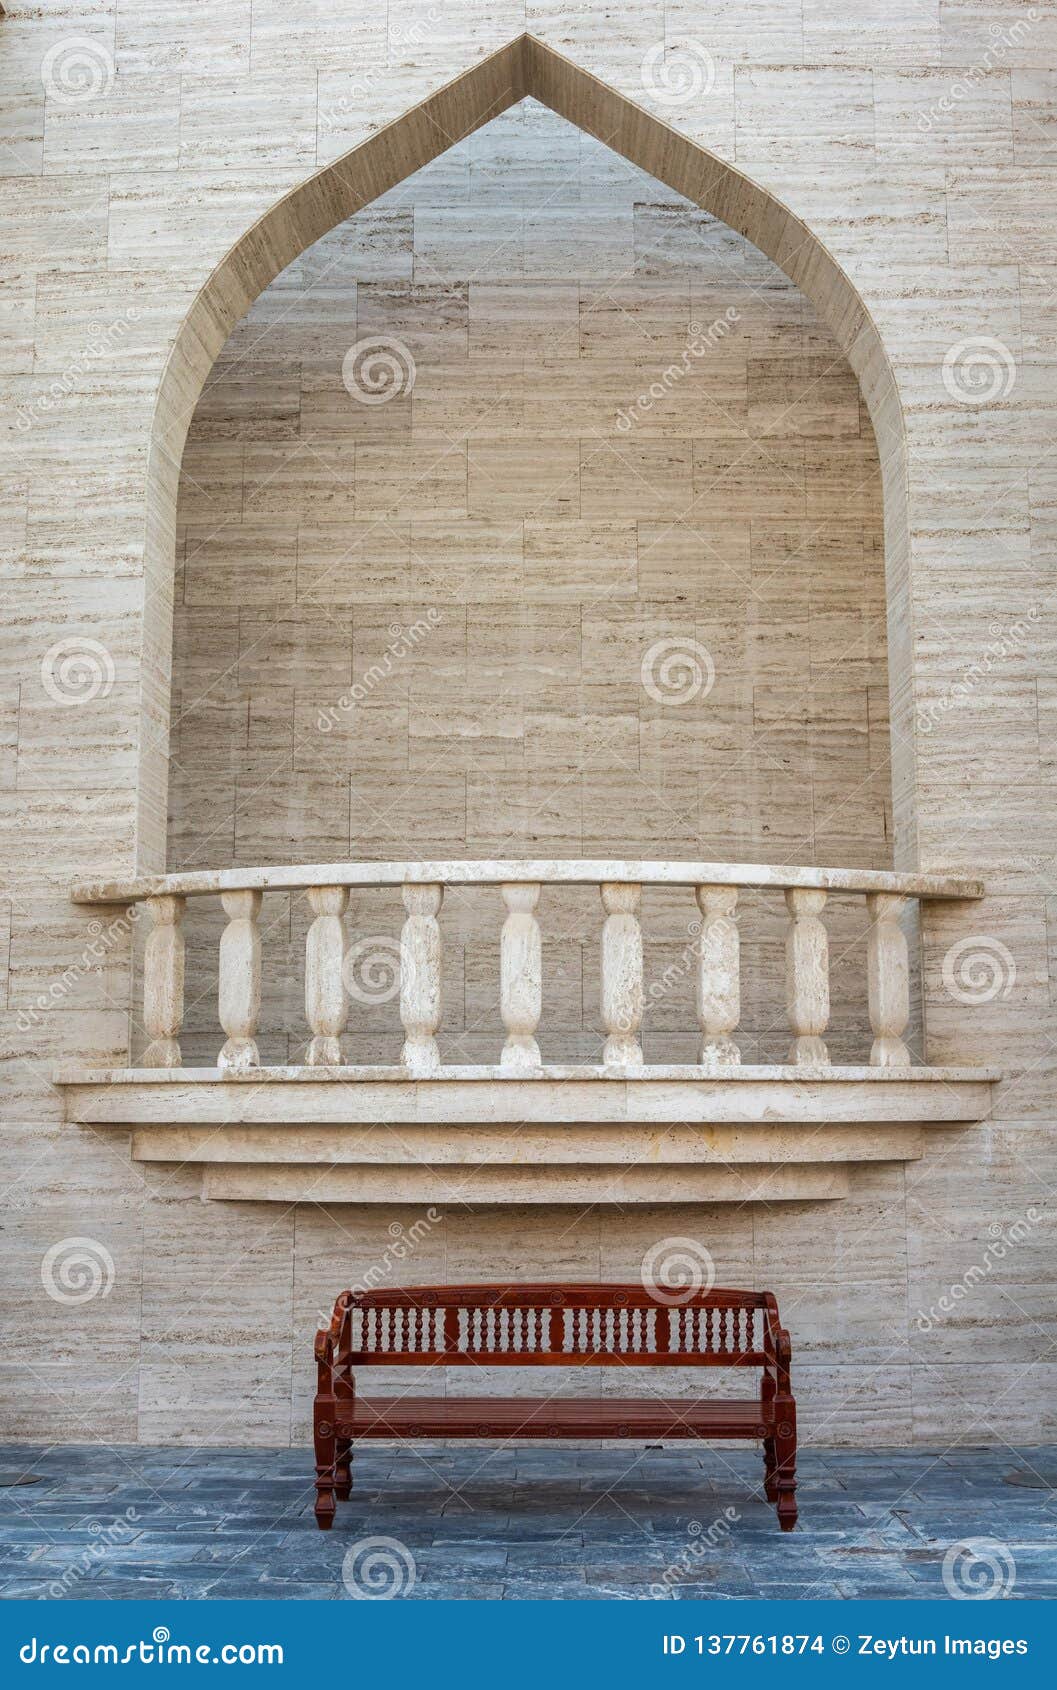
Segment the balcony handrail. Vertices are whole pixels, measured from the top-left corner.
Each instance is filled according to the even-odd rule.
[[[405,1035],[401,1063],[410,1077],[426,1077],[444,1072],[438,1044],[443,986],[441,910],[446,891],[466,885],[498,886],[506,913],[498,939],[498,1005],[506,1035],[499,1066],[512,1075],[544,1076],[537,1037],[543,1002],[543,941],[536,913],[544,884],[590,884],[598,888],[604,918],[600,930],[600,1012],[604,1030],[603,1067],[608,1071],[640,1073],[647,1069],[639,1037],[645,1004],[640,908],[643,886],[691,887],[700,916],[694,960],[701,1071],[726,1074],[742,1062],[735,1034],[741,1017],[739,887],[783,890],[789,921],[786,937],[786,1010],[793,1037],[789,1061],[800,1072],[830,1065],[825,1035],[830,1015],[829,949],[822,914],[830,891],[864,894],[868,914],[867,975],[873,1068],[909,1069],[912,1057],[903,1039],[910,1015],[909,952],[901,917],[907,899],[974,899],[984,895],[980,883],[946,876],[766,865],[609,860],[350,863],[161,875],[120,884],[79,885],[73,895],[79,903],[144,903],[152,921],[144,952],[143,1021],[151,1040],[141,1060],[146,1068],[180,1068],[185,948],[182,926],[187,897],[219,894],[228,921],[219,942],[218,1018],[227,1038],[217,1057],[218,1070],[235,1075],[261,1067],[256,1037],[261,1001],[262,954],[259,921],[264,892],[304,891],[312,913],[305,950],[306,1067],[319,1069],[344,1067],[341,1039],[348,1017],[346,917],[350,887],[401,886],[405,917],[400,938],[400,1013]]]
[[[459,885],[495,886],[507,884],[599,885],[609,883],[681,887],[705,885],[783,890],[813,890],[864,894],[877,893],[928,900],[978,900],[984,896],[983,882],[943,871],[925,873],[828,867],[694,861],[593,859],[475,860],[441,860],[427,861],[352,861],[309,865],[201,870],[144,876],[123,881],[82,881],[72,887],[72,901],[86,905],[116,905],[169,896],[188,897],[230,892],[303,891],[318,887],[379,888],[438,884],[453,888]]]

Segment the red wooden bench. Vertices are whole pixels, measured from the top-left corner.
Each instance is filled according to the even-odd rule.
[[[717,1290],[695,1293],[679,1304],[662,1303],[640,1284],[602,1286],[558,1284],[507,1286],[475,1284],[339,1294],[328,1329],[317,1332],[318,1391],[315,1399],[316,1519],[321,1529],[331,1528],[338,1500],[350,1497],[353,1443],[358,1439],[673,1438],[763,1440],[765,1495],[775,1504],[780,1527],[787,1532],[796,1524],[796,1410],[790,1382],[790,1342],[772,1293]],[[400,1366],[679,1367],[760,1368],[759,1392],[737,1400],[649,1395],[634,1397],[359,1396],[353,1369]]]

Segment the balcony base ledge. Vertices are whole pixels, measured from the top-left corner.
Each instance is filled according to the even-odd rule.
[[[403,1068],[263,1068],[230,1075],[215,1069],[97,1071],[70,1068],[57,1075],[71,1125],[131,1129],[134,1160],[200,1166],[203,1197],[232,1201],[460,1205],[651,1204],[833,1200],[847,1194],[850,1168],[859,1162],[906,1162],[923,1155],[925,1126],[968,1126],[987,1116],[996,1071],[979,1069],[795,1068],[745,1065],[717,1075],[689,1065],[637,1069],[550,1067],[518,1077],[496,1067],[452,1067],[429,1077],[414,1077]]]

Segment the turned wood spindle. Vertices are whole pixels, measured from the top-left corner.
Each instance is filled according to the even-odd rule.
[[[911,1056],[901,1036],[910,1020],[908,941],[898,919],[907,900],[900,894],[872,893],[865,899],[870,920],[867,959],[869,1010],[874,1039],[869,1064],[882,1067],[910,1065]]]
[[[522,1072],[539,1068],[541,1059],[535,1034],[540,1020],[542,1001],[542,951],[540,927],[535,912],[540,896],[540,884],[510,884],[501,885],[501,893],[507,912],[501,933],[500,950],[500,1008],[507,1036],[501,1055],[501,1066],[505,1069]]]
[[[259,1054],[255,1039],[260,1008],[261,986],[261,949],[258,921],[263,895],[258,889],[224,892],[220,899],[229,921],[220,940],[219,961],[219,1019],[227,1039],[219,1054],[218,1065],[222,1070],[239,1071],[259,1066]]]
[[[145,900],[153,924],[144,951],[143,1008],[144,1025],[150,1039],[141,1059],[143,1067],[178,1068],[182,1059],[178,1037],[182,1025],[184,1001],[185,946],[181,925],[186,901],[182,896],[163,895]]]
[[[307,1048],[306,1061],[309,1066],[338,1066],[342,1061],[340,1039],[348,1018],[348,1001],[342,973],[346,946],[343,920],[350,896],[346,887],[310,887],[306,895],[314,916],[306,937],[305,994],[306,1017],[313,1036]]]
[[[435,1035],[441,1022],[442,952],[440,928],[437,919],[443,896],[442,884],[404,885],[403,900],[407,915],[401,934],[401,969],[400,1012],[405,1034],[401,1060],[408,1069],[418,1073],[433,1073],[440,1067],[439,1051]]]
[[[601,885],[601,899],[606,914],[601,937],[601,1017],[607,1035],[602,1058],[607,1065],[642,1065],[643,1053],[637,1035],[641,1025],[643,1010],[643,958],[641,930],[637,914],[642,888],[636,883],[609,882]]]
[[[784,894],[791,919],[786,946],[786,1002],[790,1025],[795,1036],[790,1059],[799,1066],[829,1063],[829,1053],[823,1037],[830,1013],[828,940],[825,927],[820,917],[827,898],[826,890],[791,888]]]
[[[741,1060],[740,1049],[732,1037],[740,1019],[740,941],[736,918],[738,888],[729,886],[701,885],[696,888],[696,898],[702,917],[697,984],[697,1010],[703,1037],[700,1062],[711,1069],[738,1065]]]

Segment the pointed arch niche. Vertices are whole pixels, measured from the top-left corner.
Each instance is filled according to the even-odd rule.
[[[143,724],[141,744],[137,865],[141,873],[165,867],[169,691],[172,675],[172,611],[178,488],[187,430],[211,369],[235,326],[274,279],[322,236],[529,95],[751,242],[794,282],[828,328],[858,380],[877,442],[883,492],[895,849],[895,867],[913,867],[915,852],[913,744],[905,442],[898,390],[879,333],[854,285],[825,247],[798,217],[750,179],[530,36],[522,36],[484,60],[281,199],[237,241],[200,291],[180,328],[160,385],[148,464]]]

